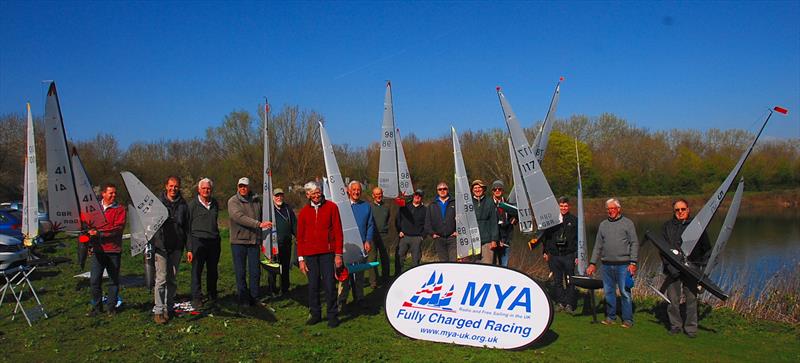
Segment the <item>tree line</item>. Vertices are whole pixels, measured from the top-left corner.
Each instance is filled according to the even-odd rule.
[[[574,195],[576,188],[576,140],[580,157],[584,195],[588,197],[705,194],[712,192],[728,174],[754,136],[750,131],[711,129],[707,131],[673,129],[665,131],[653,131],[638,127],[610,113],[597,116],[575,115],[555,122],[542,166],[555,195]],[[248,176],[259,186],[261,182],[263,147],[262,131],[263,107],[257,116],[242,110],[232,111],[216,126],[208,127],[204,137],[189,139],[169,139],[136,142],[122,149],[114,135],[99,133],[92,139],[73,142],[93,183],[113,182],[121,188],[121,200],[128,200],[119,172],[131,171],[155,192],[160,193],[166,175],[176,175],[183,178],[183,196],[194,195],[196,182],[205,177],[215,180],[214,196],[223,203],[234,192],[237,180],[242,176]],[[269,133],[274,186],[286,189],[289,201],[295,205],[303,200],[302,183],[325,175],[317,122],[325,120],[322,114],[296,106],[285,106],[278,112],[271,112]],[[749,192],[794,188],[800,185],[800,139],[773,139],[761,138],[742,171]],[[505,129],[493,129],[463,132],[459,135],[469,179],[503,180],[508,191],[513,183]],[[413,133],[405,134],[402,140],[414,186],[425,190],[429,199],[437,181],[453,181],[453,159],[451,137],[444,126],[442,135],[422,140]],[[8,114],[0,117],[0,198],[0,201],[22,198],[25,140],[25,118],[19,114]],[[366,146],[335,145],[334,149],[343,176],[375,185],[378,173],[380,124],[363,129],[363,135],[375,135],[373,142]],[[46,198],[45,146],[41,118],[35,122],[40,191],[42,198]],[[524,129],[531,142],[539,128],[540,124]]]

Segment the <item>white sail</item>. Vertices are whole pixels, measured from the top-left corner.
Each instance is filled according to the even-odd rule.
[[[481,239],[473,202],[464,163],[459,140],[455,129],[451,127],[455,168],[455,193],[454,198],[456,210],[456,217],[455,215],[457,238],[457,258],[460,259],[470,256],[481,254]]]
[[[331,201],[335,203],[338,207],[342,225],[344,240],[343,261],[347,264],[359,262],[365,257],[360,233],[356,224],[350,201],[346,190],[346,186],[340,172],[330,139],[323,125],[319,121],[320,131],[320,136],[323,152],[325,165],[331,197]]]
[[[512,192],[515,199],[517,208],[517,217],[520,231],[524,233],[529,233],[533,231],[533,215],[527,200],[522,203],[518,203],[520,199],[516,196],[525,196],[524,188],[519,169],[516,156],[511,139],[509,137],[508,142],[512,172],[514,184]],[[511,201],[511,193],[509,196],[509,201]]]
[[[322,183],[321,187],[323,192],[323,194],[326,200],[332,200],[331,195],[331,188],[327,177],[323,177],[322,179]]]
[[[169,212],[162,202],[133,174],[124,170],[121,175],[128,191],[130,198],[135,209],[146,241],[150,241],[154,235],[167,219]],[[132,246],[132,253],[134,252]]]
[[[738,184],[737,188],[721,229],[705,269],[705,274],[709,275],[717,265],[720,253],[727,243],[731,235],[738,213],[742,198],[744,187],[743,177]]]
[[[562,223],[562,218],[557,202],[534,154],[530,147],[517,118],[499,87],[497,91],[507,126],[510,132],[513,146],[516,153],[517,163],[521,173],[525,194],[516,194],[518,206],[525,206],[526,199],[530,203],[539,231]]]
[[[553,126],[560,95],[560,81],[558,82],[551,100],[550,106],[543,123],[532,145],[538,162],[541,164],[548,144],[550,134]]]
[[[682,240],[681,248],[685,256],[689,256],[694,249],[700,237],[705,230],[708,224],[716,212],[741,168],[753,149],[759,137],[773,113],[771,109],[758,133],[749,146],[743,153],[737,163],[727,177],[684,231],[681,236]]]
[[[576,138],[575,142],[577,166],[577,216],[578,220],[577,225],[577,272],[579,276],[585,276],[588,265],[587,244],[585,225],[582,188],[579,153],[578,152],[578,143]]]
[[[383,190],[384,196],[391,198],[396,198],[399,194],[398,179],[398,157],[396,143],[396,139],[391,90],[391,83],[387,82],[385,95],[381,137],[379,167],[378,184]]]
[[[56,231],[80,231],[79,211],[73,178],[73,173],[69,158],[66,136],[59,102],[55,84],[53,81],[49,87],[45,109],[45,128],[46,160],[48,176],[48,203],[49,216]]]
[[[21,231],[24,238],[24,245],[29,247],[33,245],[33,240],[39,235],[38,222],[38,191],[37,168],[33,121],[30,108],[30,103],[27,103],[27,139],[23,191],[22,222]]]
[[[402,141],[400,136],[399,129],[396,129],[396,136],[398,175],[398,184],[400,192],[406,196],[411,196],[414,192],[410,174],[407,162],[404,154],[404,150],[402,145]]]
[[[132,204],[128,204],[127,210],[128,224],[130,232],[131,248],[131,255],[135,256],[143,252],[147,244],[148,240],[145,234],[145,230],[140,218],[139,214],[136,209]]]
[[[275,213],[272,195],[273,186],[271,177],[272,173],[270,165],[270,155],[268,126],[268,118],[270,110],[269,105],[267,100],[265,100],[263,132],[264,159],[263,157],[263,189],[262,219],[268,221],[275,223]],[[262,241],[262,252],[267,259],[271,259],[278,253],[276,240],[277,234],[277,226],[273,226],[265,235]]]
[[[75,184],[80,210],[80,218],[82,225],[82,229],[85,230],[103,227],[107,222],[102,207],[93,189],[89,178],[75,148],[72,148],[71,160],[75,179]]]

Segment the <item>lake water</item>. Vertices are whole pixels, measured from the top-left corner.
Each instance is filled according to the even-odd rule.
[[[739,214],[730,239],[722,253],[717,267],[710,277],[725,289],[745,283],[748,291],[761,291],[757,287],[773,276],[776,272],[794,270],[800,260],[800,211],[796,209],[777,209],[773,211],[749,211],[742,209]],[[665,214],[625,215],[634,222],[640,241],[647,230],[660,231],[664,222],[672,217],[667,210]],[[650,242],[640,248],[640,260],[649,266],[647,271],[660,271],[660,261],[657,250]],[[588,216],[586,226],[587,230],[588,254],[590,255],[594,244],[597,228],[603,216]],[[716,242],[726,211],[721,209],[715,216],[707,230],[712,245]],[[517,232],[514,242],[515,246],[525,246],[526,239]],[[514,248],[514,253],[530,253],[527,248]],[[541,250],[537,248],[534,253],[540,254]]]

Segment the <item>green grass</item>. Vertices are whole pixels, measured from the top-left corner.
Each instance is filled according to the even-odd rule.
[[[21,316],[10,321],[13,305],[6,301],[0,308],[0,342],[4,361],[92,361],[96,360],[145,361],[405,361],[497,361],[502,359],[520,361],[800,361],[800,328],[787,324],[747,320],[728,310],[706,311],[701,319],[699,337],[669,336],[657,316],[664,316],[664,307],[651,300],[637,301],[634,328],[628,329],[591,323],[591,315],[571,316],[562,313],[556,314],[550,331],[533,347],[520,351],[502,351],[411,340],[394,333],[380,307],[385,291],[365,289],[369,302],[376,306],[373,310],[358,316],[344,315],[340,327],[331,330],[323,323],[310,327],[304,325],[307,315],[305,287],[306,279],[295,267],[292,271],[293,290],[288,298],[268,302],[272,309],[256,308],[240,312],[233,296],[235,288],[229,244],[223,239],[219,286],[222,298],[216,309],[209,310],[207,315],[178,317],[161,327],[152,322],[152,294],[139,285],[122,288],[125,306],[117,317],[87,318],[89,296],[88,281],[71,277],[79,272],[73,263],[37,270],[33,281],[50,317],[39,321],[30,329]],[[123,258],[122,275],[128,278],[142,276],[141,256],[133,257],[128,255]],[[189,292],[189,265],[184,263],[179,274],[179,296],[186,300]],[[45,251],[50,256],[74,256],[74,241],[64,247]],[[262,286],[266,284],[266,277],[262,276]]]

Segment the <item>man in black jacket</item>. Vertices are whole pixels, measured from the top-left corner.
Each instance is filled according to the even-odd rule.
[[[544,246],[543,256],[553,274],[554,280],[554,300],[556,304],[556,310],[562,310],[568,313],[572,313],[576,304],[576,294],[574,286],[567,277],[573,275],[576,263],[577,241],[577,218],[569,212],[570,206],[568,198],[562,196],[558,199],[560,212],[563,217],[563,223],[545,230],[542,237]]]
[[[181,179],[176,176],[169,176],[165,184],[165,191],[159,198],[168,210],[168,217],[153,237],[151,241],[155,250],[155,267],[156,271],[154,291],[154,321],[158,324],[163,324],[168,321],[172,312],[177,286],[177,273],[184,247],[186,243],[189,229],[189,219],[187,203],[180,194]]]
[[[671,302],[668,308],[668,316],[671,324],[670,335],[679,334],[682,330],[691,338],[696,337],[698,327],[697,302],[698,289],[696,285],[686,285],[681,281],[679,270],[674,267],[662,256],[663,271],[665,275],[666,295]],[[678,199],[673,203],[674,217],[663,225],[663,236],[673,249],[680,249],[682,244],[681,235],[691,222],[689,205],[685,199]],[[693,267],[702,270],[710,257],[711,248],[707,234],[704,231],[694,249],[688,257],[689,264]],[[685,297],[685,305],[686,319],[682,319],[680,311],[681,289]]]
[[[276,240],[278,247],[278,259],[282,267],[280,277],[280,294],[284,295],[288,294],[290,285],[290,276],[292,249],[292,237],[297,235],[297,218],[293,208],[284,201],[285,194],[282,188],[275,188],[273,191],[273,198],[275,214],[275,219],[274,224],[277,233]],[[276,279],[276,275],[271,273],[269,277],[269,285],[271,293],[278,293]]]
[[[428,212],[426,217],[425,232],[433,238],[434,244],[439,261],[448,262],[446,261],[455,262],[457,254],[456,247],[456,237],[455,206],[453,198],[449,194],[449,190],[448,186],[444,181],[437,184],[437,197],[432,201],[428,207]]]
[[[410,251],[412,256],[412,267],[420,264],[421,254],[421,244],[423,240],[425,232],[425,222],[427,215],[427,208],[423,205],[422,200],[425,194],[421,189],[417,189],[413,194],[412,201],[399,209],[398,215],[396,219],[396,226],[398,233],[399,240],[396,251],[395,276],[397,276],[401,273],[406,254]]]

